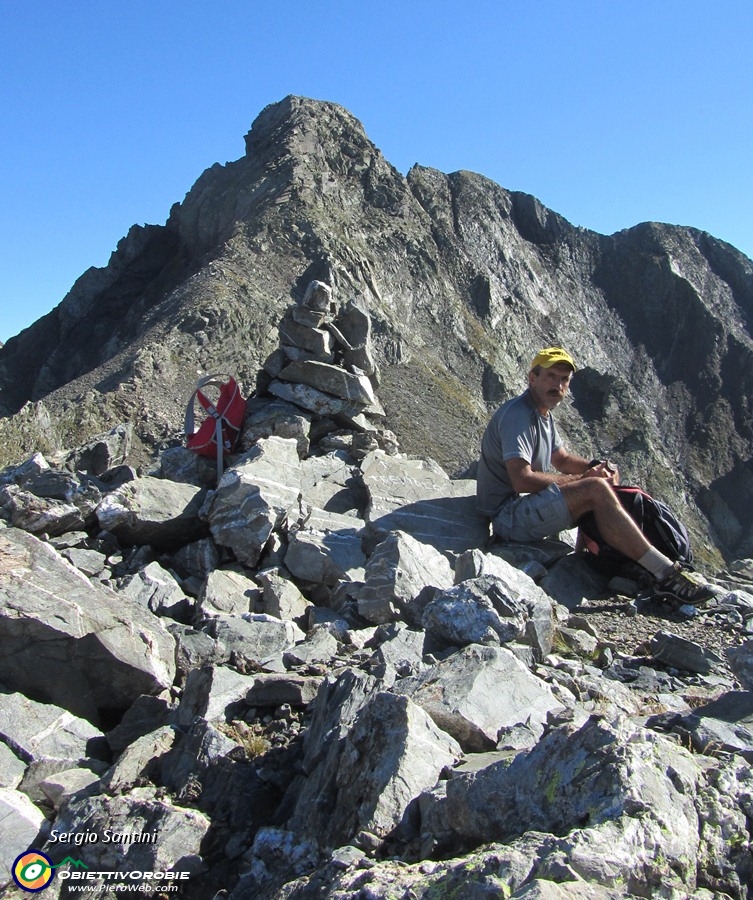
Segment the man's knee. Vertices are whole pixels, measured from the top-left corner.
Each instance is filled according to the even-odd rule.
[[[606,480],[594,477],[584,479],[564,486],[563,492],[574,519],[589,512],[594,512],[619,505],[616,495]]]
[[[619,502],[614,491],[607,480],[599,478],[584,479],[583,483],[588,485],[589,491],[589,497],[591,498],[595,508],[618,505]]]

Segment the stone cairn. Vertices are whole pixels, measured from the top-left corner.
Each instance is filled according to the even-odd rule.
[[[309,454],[312,443],[325,451],[345,448],[358,460],[377,447],[391,454],[398,451],[397,439],[393,433],[374,424],[373,419],[384,420],[385,412],[375,393],[379,383],[379,373],[371,342],[371,321],[365,302],[354,297],[341,307],[333,300],[332,287],[316,279],[310,283],[301,301],[287,310],[279,325],[280,346],[267,359],[258,377],[255,396],[250,399],[239,449],[242,453],[264,436],[295,437],[301,457]]]

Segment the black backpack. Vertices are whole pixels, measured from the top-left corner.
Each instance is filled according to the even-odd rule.
[[[623,508],[627,511],[652,545],[670,559],[691,566],[693,559],[689,536],[687,530],[665,503],[654,498],[640,488],[629,486],[615,486],[614,489]],[[603,575],[614,576],[625,572],[635,565],[627,557],[607,544],[599,532],[593,513],[588,513],[577,522],[589,560]]]

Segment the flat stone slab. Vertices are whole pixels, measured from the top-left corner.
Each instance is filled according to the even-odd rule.
[[[375,450],[366,457],[362,464],[363,480],[369,494],[369,504],[364,517],[378,540],[391,531],[404,531],[422,543],[431,545],[441,551],[458,553],[476,547],[485,547],[489,537],[488,524],[477,514],[475,501],[476,481],[471,479],[453,480],[431,459],[408,459],[403,456],[390,456],[380,450]]]

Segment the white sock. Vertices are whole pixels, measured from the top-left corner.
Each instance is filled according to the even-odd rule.
[[[659,580],[669,575],[674,566],[673,562],[658,550],[652,547],[639,559],[637,560],[638,564],[647,570]]]

